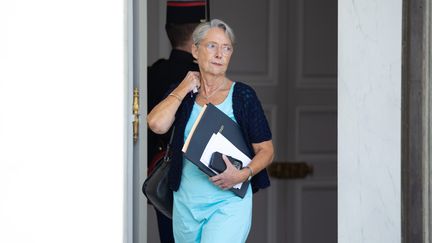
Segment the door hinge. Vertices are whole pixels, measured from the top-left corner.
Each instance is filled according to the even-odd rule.
[[[133,138],[134,142],[137,142],[139,133],[139,92],[138,88],[136,88],[134,89],[133,102],[133,118],[134,116],[133,125]]]

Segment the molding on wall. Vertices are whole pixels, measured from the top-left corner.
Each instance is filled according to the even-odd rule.
[[[297,210],[294,215],[296,223],[295,226],[296,227],[295,231],[297,232],[296,237],[294,241],[296,243],[302,243],[302,233],[301,235],[302,229],[302,214],[303,206],[302,201],[303,197],[303,193],[308,190],[314,190],[333,191],[337,192],[337,182],[334,178],[329,180],[316,180],[302,181],[298,183],[295,189],[295,202],[297,205]]]
[[[295,156],[296,160],[309,156],[318,157],[322,159],[335,159],[337,155],[337,151],[325,151],[310,153],[302,152],[300,147],[301,145],[299,139],[301,136],[300,131],[301,133],[301,124],[300,120],[302,114],[310,113],[323,114],[334,114],[337,120],[337,111],[335,107],[331,106],[311,105],[303,105],[296,107],[296,126],[295,124],[296,130],[296,141]],[[337,147],[334,149],[337,150]]]
[[[277,143],[277,133],[274,131],[277,131],[277,122],[278,112],[277,105],[272,103],[273,104],[263,104],[262,106],[265,114],[270,126],[271,132],[272,130],[272,140],[275,147]]]
[[[304,46],[305,41],[304,34],[304,22],[305,14],[304,1],[298,1],[297,11],[298,13],[297,39],[299,48],[297,49],[297,53],[296,55],[298,59],[297,61],[298,69],[296,75],[296,88],[301,89],[327,89],[331,90],[337,88],[337,73],[331,74],[324,74],[320,73],[305,75],[304,72]]]
[[[255,86],[277,86],[279,78],[278,77],[279,69],[278,71],[279,63],[278,57],[279,33],[279,1],[268,1],[268,10],[267,14],[268,20],[268,24],[267,29],[269,33],[268,36],[268,45],[264,47],[267,49],[268,55],[268,61],[266,64],[265,72],[260,72],[258,73],[253,70],[243,71],[236,71],[231,68],[228,72],[228,76],[230,76],[236,80],[245,81],[249,84]]]

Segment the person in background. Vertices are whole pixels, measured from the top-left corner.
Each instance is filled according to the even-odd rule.
[[[189,71],[180,84],[171,91],[168,96],[152,109],[147,118],[148,125],[156,134],[165,134],[174,123],[176,128],[172,145],[173,154],[168,179],[174,196],[173,215],[173,229],[175,241],[179,243],[203,242],[207,243],[234,242],[246,242],[252,222],[252,192],[270,185],[266,168],[273,160],[274,152],[271,132],[261,104],[254,90],[247,84],[232,80],[225,75],[234,49],[235,38],[232,29],[221,20],[215,19],[208,22],[200,24],[193,33],[192,53],[199,65],[199,72]],[[211,102],[239,125],[253,155],[251,163],[239,170],[233,166],[225,156],[223,156],[227,169],[223,172],[210,178],[195,165],[184,157],[181,150],[186,139],[203,106]],[[243,200],[228,189],[237,184],[248,180],[252,181]],[[193,95],[193,90],[198,88],[198,92]]]
[[[198,66],[191,53],[192,43],[193,45],[192,36],[193,31],[198,24],[206,20],[206,1],[167,1],[166,25],[165,28],[172,47],[169,59],[160,59],[153,64],[148,69],[148,110],[153,109],[164,97],[170,87],[179,83],[189,71],[198,71]],[[169,139],[170,132],[160,135],[148,130],[148,149],[149,173],[154,167],[157,160],[161,157]],[[165,216],[156,209],[156,213],[158,222],[159,236],[162,243],[170,243],[174,242],[172,230],[172,220]]]

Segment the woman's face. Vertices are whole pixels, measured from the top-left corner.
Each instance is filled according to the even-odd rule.
[[[230,40],[223,30],[219,28],[211,28],[200,43],[198,47],[193,44],[192,53],[195,59],[197,59],[201,72],[219,76],[220,75],[225,75],[233,50],[232,44]]]

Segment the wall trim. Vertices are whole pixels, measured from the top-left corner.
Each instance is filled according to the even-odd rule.
[[[402,153],[402,199],[402,243],[417,242],[430,242],[429,232],[431,228],[430,219],[431,206],[430,177],[430,155],[431,149],[429,141],[431,137],[431,122],[430,115],[431,111],[430,98],[431,93],[430,78],[430,59],[431,23],[430,16],[431,0],[403,0],[403,39],[402,62]]]

